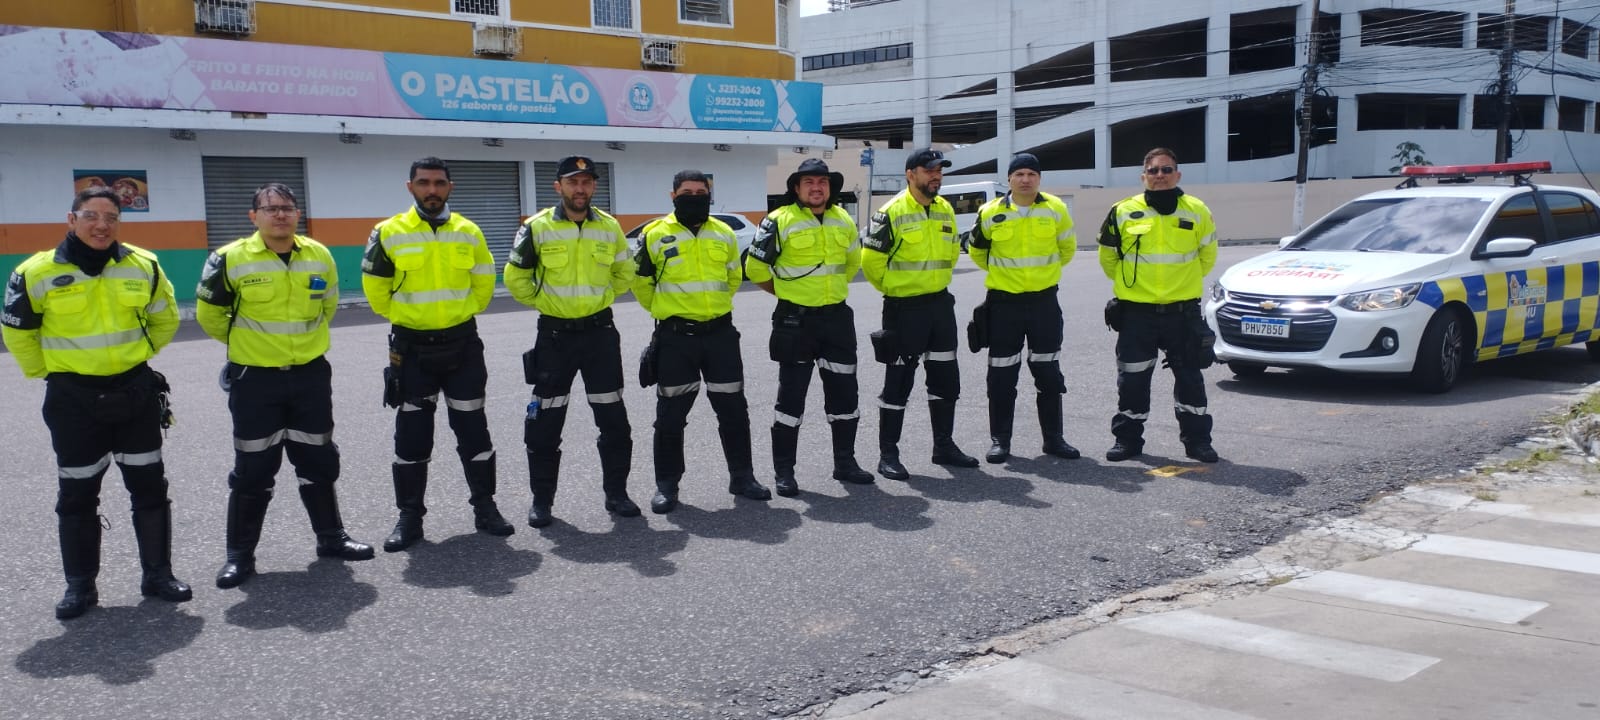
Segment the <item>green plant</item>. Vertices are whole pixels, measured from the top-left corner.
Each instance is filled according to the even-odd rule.
[[[1388,170],[1393,173],[1398,173],[1403,167],[1414,166],[1428,166],[1433,164],[1424,157],[1424,149],[1416,143],[1407,141],[1396,144],[1396,153],[1390,157],[1399,163]]]

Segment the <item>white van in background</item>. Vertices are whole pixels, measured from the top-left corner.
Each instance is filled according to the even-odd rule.
[[[991,200],[1004,195],[1009,189],[1002,183],[991,181],[960,183],[942,185],[939,194],[951,204],[955,213],[958,233],[964,237],[971,229],[977,218],[977,214],[980,207]]]

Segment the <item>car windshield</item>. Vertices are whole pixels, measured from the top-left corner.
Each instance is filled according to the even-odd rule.
[[[1448,254],[1461,248],[1490,204],[1482,199],[1446,197],[1410,197],[1353,201],[1337,209],[1300,234],[1285,249],[1315,251],[1366,251],[1426,254]]]

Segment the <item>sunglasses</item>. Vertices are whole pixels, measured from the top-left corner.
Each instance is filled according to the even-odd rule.
[[[1143,172],[1148,175],[1169,175],[1174,173],[1178,170],[1173,166],[1161,166],[1157,167],[1146,168]]]

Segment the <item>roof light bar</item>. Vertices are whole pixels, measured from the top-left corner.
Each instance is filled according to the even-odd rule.
[[[1553,165],[1548,161],[1535,161],[1531,162],[1475,164],[1469,165],[1451,165],[1409,166],[1401,168],[1401,175],[1412,177],[1427,177],[1450,176],[1455,177],[1478,176],[1500,176],[1550,171]]]

